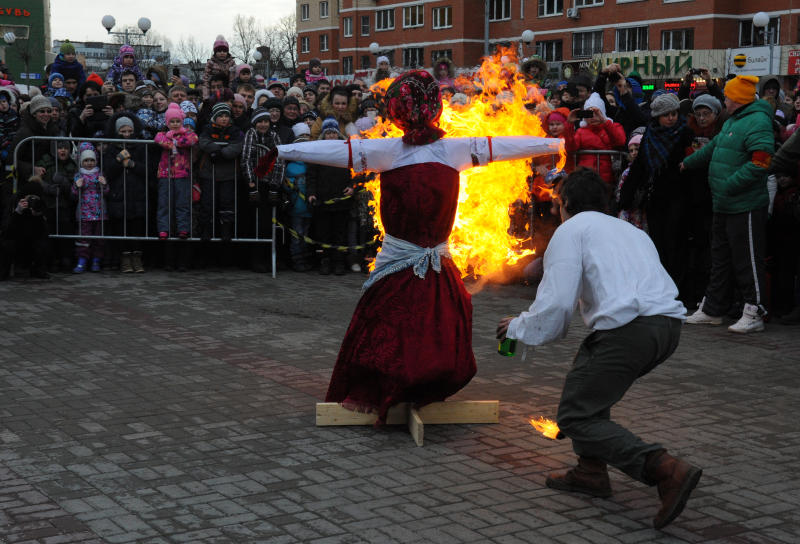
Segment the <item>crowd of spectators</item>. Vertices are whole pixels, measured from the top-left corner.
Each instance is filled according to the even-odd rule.
[[[12,85],[0,87],[0,158],[8,171],[13,163],[17,194],[10,193],[11,176],[2,183],[2,277],[8,277],[12,261],[39,277],[56,270],[77,272],[117,267],[124,273],[143,271],[146,263],[183,270],[200,264],[209,255],[265,272],[268,268],[266,244],[230,244],[239,238],[269,238],[274,206],[288,239],[281,247],[280,261],[296,270],[338,274],[366,270],[362,247],[374,237],[368,193],[348,171],[300,163],[278,164],[269,174],[258,176],[258,162],[276,145],[320,139],[357,137],[374,126],[382,105],[370,88],[373,83],[398,74],[382,56],[371,81],[356,79],[346,86],[330,84],[317,58],[286,83],[263,80],[248,64],[236,63],[223,36],[217,37],[201,81],[194,87],[177,69],[156,65],[142,71],[131,47],[124,44],[106,76],[85,73],[70,42],[65,42],[43,85],[21,96]],[[696,322],[714,322],[723,313],[761,320],[768,310],[788,323],[800,321],[797,287],[800,215],[798,180],[800,91],[785,88],[777,78],[729,77],[730,81],[715,80],[706,68],[689,70],[676,93],[664,91],[646,92],[636,71],[625,75],[617,64],[609,64],[593,79],[582,73],[567,81],[546,82],[547,64],[534,57],[514,66],[509,75],[531,86],[526,114],[537,115],[548,136],[565,139],[568,171],[583,166],[596,169],[609,187],[609,211],[649,233],[687,308],[699,308]],[[482,91],[457,73],[451,59],[441,58],[431,67],[446,100],[463,107]],[[222,240],[219,251],[190,251],[181,239]],[[531,179],[547,175],[552,164],[533,160]],[[68,137],[72,140],[37,141],[14,148],[29,136]],[[80,138],[114,138],[116,142],[90,145]],[[147,238],[161,238],[166,251],[154,250]],[[90,237],[47,239],[46,232]]]

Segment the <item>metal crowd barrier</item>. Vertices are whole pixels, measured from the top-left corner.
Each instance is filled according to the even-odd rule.
[[[62,142],[67,141],[76,144],[87,142],[94,144],[121,144],[124,150],[129,145],[143,145],[145,150],[145,217],[145,236],[127,236],[128,203],[127,198],[127,169],[123,169],[123,235],[110,235],[106,233],[106,221],[101,221],[101,235],[81,235],[82,221],[76,218],[78,232],[73,234],[60,232],[61,223],[59,219],[61,198],[72,198],[68,195],[62,196],[60,188],[57,187],[55,213],[56,213],[55,234],[50,234],[50,238],[119,240],[162,241],[157,235],[150,235],[150,218],[153,211],[150,206],[150,189],[151,168],[149,147],[155,144],[154,140],[138,139],[90,138],[59,136],[31,136],[21,141],[14,150],[13,159],[14,170],[13,193],[17,194],[18,184],[18,154],[21,148],[31,142],[31,172],[36,164],[36,141]],[[283,239],[285,235],[283,227],[277,224],[277,206],[271,206],[271,215],[269,219],[271,236],[267,238],[260,237],[262,215],[258,205],[255,209],[255,238],[242,238],[238,237],[239,219],[239,173],[240,161],[237,159],[237,167],[234,171],[234,235],[230,242],[259,243],[271,243],[270,255],[272,268],[272,277],[276,278],[276,235],[279,228]],[[211,193],[212,197],[211,242],[219,242],[223,239],[217,236],[217,211],[216,194],[217,184],[215,166],[212,165]],[[199,242],[204,240],[194,234],[194,202],[192,202],[192,186],[189,190],[190,207],[190,236],[184,240],[171,235],[170,240]],[[200,181],[195,179],[194,172],[195,146],[192,146],[189,179],[192,185]],[[172,205],[172,183],[168,191],[170,231],[175,220]],[[102,145],[95,145],[98,158],[97,164],[102,174],[104,157]],[[108,215],[106,199],[101,198],[101,215]],[[55,170],[52,175],[58,174],[58,160],[55,156]],[[258,147],[268,151],[266,146],[255,144]],[[158,147],[156,154],[160,155],[162,148]]]

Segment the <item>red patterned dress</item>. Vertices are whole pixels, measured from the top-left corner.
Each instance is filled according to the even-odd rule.
[[[451,259],[443,257],[441,273],[429,270],[423,279],[416,276],[411,268],[386,276],[365,291],[357,306],[340,350],[326,397],[327,402],[339,402],[348,407],[377,409],[382,422],[390,406],[401,402],[414,402],[421,405],[442,400],[464,387],[477,372],[472,347],[472,307],[470,295],[466,292],[458,269]],[[453,227],[459,190],[459,172],[450,167],[436,162],[402,166],[381,175],[381,215],[386,233],[424,247],[433,247],[447,240]]]

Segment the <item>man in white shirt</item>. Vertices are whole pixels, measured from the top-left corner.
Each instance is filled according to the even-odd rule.
[[[686,310],[676,298],[679,292],[660,262],[657,251],[647,234],[628,223],[605,214],[608,197],[607,185],[594,171],[579,168],[558,186],[554,200],[560,204],[562,225],[556,230],[544,255],[544,274],[535,299],[529,310],[514,318],[503,318],[498,325],[497,337],[517,339],[529,345],[540,345],[564,338],[578,303],[584,321],[593,331],[582,343],[566,378],[558,411],[558,425],[563,434],[571,439],[579,464],[565,473],[551,474],[546,481],[547,487],[605,497],[612,495],[607,469],[607,463],[648,485],[657,485],[662,505],[653,522],[656,528],[664,527],[679,515],[702,474],[702,470],[671,456],[659,444],[649,444],[610,419],[610,410],[624,395],[636,379],[646,374],[669,357],[677,347]]]

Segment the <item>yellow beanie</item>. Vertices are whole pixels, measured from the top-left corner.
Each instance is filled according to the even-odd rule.
[[[756,90],[756,86],[759,81],[759,77],[746,75],[744,76],[737,76],[726,84],[724,88],[724,95],[731,100],[740,104],[749,104],[755,100]]]

